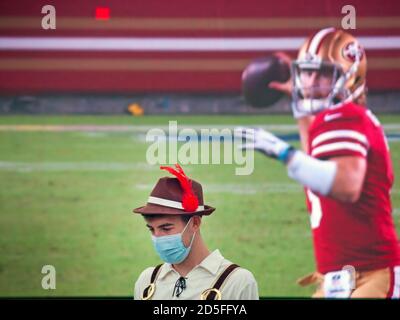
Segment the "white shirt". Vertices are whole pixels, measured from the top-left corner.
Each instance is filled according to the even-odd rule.
[[[180,274],[168,263],[164,263],[155,282],[155,291],[152,300],[200,300],[201,293],[205,290],[213,287],[215,281],[232,262],[229,261],[222,256],[218,249],[211,253],[198,265],[191,270],[186,276],[186,289],[183,290],[179,297],[173,294],[176,282],[180,278]],[[252,273],[244,268],[236,268],[228,277],[220,289],[222,296],[222,300],[259,300],[257,283]],[[134,295],[135,299],[140,300],[145,289],[150,283],[152,273],[155,267],[149,267],[142,272],[135,284]]]

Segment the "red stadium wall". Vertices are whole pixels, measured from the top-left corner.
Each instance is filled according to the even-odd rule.
[[[303,39],[320,28],[331,26],[339,27],[343,16],[341,9],[349,1],[315,1],[217,0],[195,1],[179,0],[159,1],[97,0],[71,1],[59,0],[47,1],[36,0],[20,1],[2,0],[0,4],[0,93],[5,94],[40,92],[90,92],[94,93],[117,92],[123,93],[146,92],[238,92],[240,88],[240,75],[244,67],[251,59],[278,50],[283,50],[294,56]],[[371,90],[400,90],[400,2],[396,0],[383,1],[350,1],[357,10],[357,29],[352,31],[366,47],[369,65],[368,85]],[[56,30],[45,30],[41,29],[42,5],[50,4],[56,7]],[[96,7],[109,7],[109,19],[95,19]]]

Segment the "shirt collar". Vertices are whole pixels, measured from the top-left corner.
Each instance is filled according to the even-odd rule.
[[[216,249],[205,258],[202,262],[192,269],[193,271],[197,268],[202,268],[214,275],[216,275],[222,262],[223,262],[224,258],[218,249]],[[158,278],[161,279],[171,272],[173,272],[177,273],[177,272],[170,263],[164,263],[160,271]]]
[[[223,262],[224,258],[218,249],[216,249],[211,253],[197,266],[194,268],[201,267],[205,269],[214,275],[216,275],[222,262]]]
[[[164,263],[161,268],[158,278],[161,279],[165,277],[165,276],[171,272],[177,272],[172,266],[170,263]]]

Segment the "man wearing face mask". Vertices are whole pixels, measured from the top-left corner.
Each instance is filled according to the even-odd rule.
[[[203,199],[202,186],[197,182],[188,178],[180,166],[176,164],[176,169],[169,167],[160,167],[172,173],[176,178],[166,177],[160,179],[152,191],[146,205],[135,209],[134,212],[142,215],[151,234],[154,248],[164,263],[157,266],[148,268],[141,273],[135,285],[134,298],[145,300],[153,299],[158,300],[259,300],[257,284],[251,272],[236,265],[224,258],[218,250],[210,252],[201,236],[200,229],[203,215],[210,215],[216,209],[204,204]]]

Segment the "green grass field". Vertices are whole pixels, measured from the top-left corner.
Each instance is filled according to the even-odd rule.
[[[0,137],[0,296],[132,296],[134,283],[143,268],[160,263],[151,244],[150,235],[141,217],[131,213],[132,209],[145,203],[151,189],[159,177],[166,175],[155,166],[147,165],[145,154],[148,146],[137,132],[23,132],[2,130]],[[302,188],[288,178],[282,165],[256,154],[254,173],[249,176],[235,176],[234,171],[235,165],[199,165],[185,166],[188,175],[203,184],[206,203],[218,208],[213,215],[203,219],[202,233],[210,249],[219,248],[225,257],[252,271],[257,279],[261,296],[274,297],[288,297],[309,296],[313,288],[300,288],[295,283],[297,278],[314,270],[311,234]],[[2,116],[0,125],[34,124],[55,125],[97,124],[158,126],[168,124],[169,117],[151,117],[135,118],[119,116],[106,117],[96,116],[43,117],[39,116]],[[227,125],[294,124],[290,116],[178,116],[178,124],[195,125]],[[46,291],[41,288],[41,267],[48,264],[55,266],[57,273],[57,289]],[[397,179],[392,193],[395,223],[400,231],[400,183]],[[390,144],[396,176],[400,177],[400,141],[392,140]],[[387,115],[379,118],[386,124],[399,124],[396,134],[400,133],[400,116]]]

